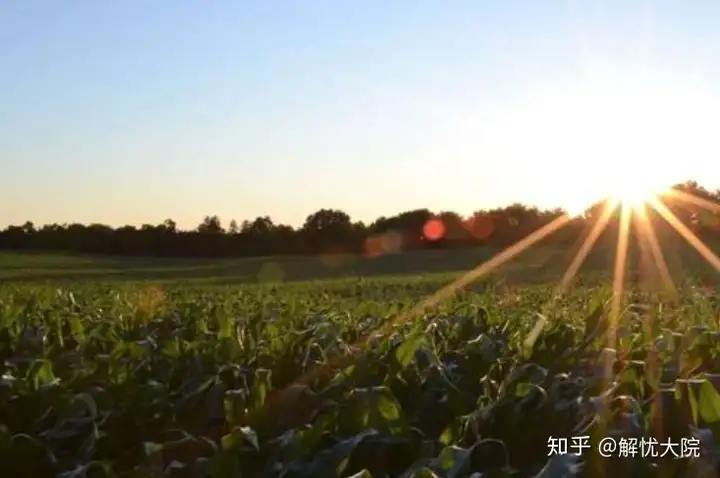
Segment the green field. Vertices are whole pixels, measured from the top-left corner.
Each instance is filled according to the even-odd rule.
[[[414,308],[466,270],[493,255],[491,250],[438,251],[372,258],[349,257],[216,260],[113,259],[33,254],[0,254],[0,467],[7,476],[359,477],[567,477],[582,464],[580,476],[607,477],[714,476],[720,457],[720,374],[720,295],[708,283],[711,269],[694,256],[668,257],[680,295],[676,302],[641,281],[633,267],[616,328],[610,314],[612,250],[591,256],[579,282],[560,298],[552,289],[570,260],[573,251],[540,248],[517,258],[490,276],[421,311]],[[679,444],[696,436],[703,448],[702,459],[659,457],[609,458],[587,449],[580,455],[549,456],[548,438],[587,436],[592,450],[603,437],[652,438]]]
[[[338,279],[357,277],[376,277],[462,273],[489,259],[499,251],[489,247],[410,252],[371,257],[354,255],[312,256],[224,259],[172,259],[66,255],[30,253],[0,253],[0,282],[75,284],[83,282],[125,282],[133,281],[203,285],[232,285]],[[554,245],[536,247],[520,254],[493,273],[494,277],[521,283],[539,283],[556,281],[568,267],[578,247],[562,248]],[[666,248],[665,255],[670,270],[678,280],[683,280],[690,270],[694,276],[715,276],[715,271],[690,247],[685,245],[681,247]],[[598,248],[591,252],[580,271],[583,276],[606,278],[612,268],[615,255],[614,248]],[[628,267],[630,277],[637,272],[637,259],[630,258]]]
[[[217,259],[184,259],[122,258],[41,254],[0,253],[0,281],[45,282],[67,281],[73,283],[81,281],[143,281],[192,283],[210,285],[220,285],[333,279],[360,276],[364,277],[442,273],[450,273],[464,271],[492,257],[495,251],[489,248],[428,251],[369,257],[351,255],[263,258]],[[555,263],[568,254],[556,248],[544,248],[539,251],[521,256],[510,264],[507,269],[520,265],[526,277],[528,268],[536,268]]]

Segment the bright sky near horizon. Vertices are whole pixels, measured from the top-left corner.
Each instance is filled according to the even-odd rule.
[[[714,130],[720,116],[720,2],[683,0],[433,1],[207,0],[94,2],[89,0],[4,0],[0,5],[0,229],[9,223],[98,222],[112,225],[158,223],[171,217],[183,228],[195,227],[205,215],[216,214],[225,222],[268,214],[277,222],[301,225],[306,215],[324,207],[339,208],[364,221],[418,207],[467,213],[516,201],[577,209],[625,181],[650,187],[694,178],[707,187],[720,187],[720,137]]]

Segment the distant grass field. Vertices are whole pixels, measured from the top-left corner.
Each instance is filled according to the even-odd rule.
[[[371,277],[452,272],[466,270],[490,258],[495,251],[487,247],[469,250],[427,251],[380,256],[374,258],[350,255],[303,257],[253,258],[231,259],[180,259],[120,258],[42,254],[0,253],[0,280],[27,281],[66,280],[72,281],[93,280],[187,281],[209,283],[246,283],[296,281],[343,278],[357,276]],[[540,266],[562,256],[562,251],[545,249],[524,259],[523,267]]]
[[[361,277],[396,276],[443,273],[451,274],[466,271],[489,259],[500,251],[487,247],[483,248],[409,252],[372,257],[351,255],[225,259],[170,259],[67,255],[40,253],[16,253],[0,252],[0,281],[24,282],[127,281],[145,281],[194,283],[212,285],[283,282]],[[559,279],[569,264],[576,249],[553,246],[537,246],[519,255],[495,272],[495,276],[503,276],[514,281],[540,283]],[[666,250],[666,258],[674,276],[681,280],[686,275],[713,275],[713,269],[691,248]],[[581,270],[582,275],[605,277],[612,270],[615,251],[609,248],[593,250]],[[637,267],[637,260],[632,258],[627,267],[631,274]]]

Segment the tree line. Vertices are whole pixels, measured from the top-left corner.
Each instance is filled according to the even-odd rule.
[[[566,213],[561,209],[543,210],[533,206],[516,203],[505,207],[478,211],[468,217],[449,211],[434,213],[428,209],[416,209],[388,217],[381,217],[369,224],[354,220],[344,211],[328,208],[311,213],[300,228],[274,223],[270,217],[264,216],[238,223],[234,219],[225,227],[219,216],[209,215],[193,230],[180,230],[171,218],[155,225],[112,227],[101,224],[52,224],[38,227],[30,220],[21,225],[10,225],[0,232],[0,249],[16,251],[50,251],[130,256],[175,257],[249,257],[256,256],[358,253],[376,255],[409,250],[480,246],[507,247]],[[678,219],[703,238],[720,238],[719,216],[696,205],[665,196],[662,200]],[[597,202],[557,232],[545,239],[545,243],[570,245],[587,235],[599,215],[604,203]],[[672,188],[720,205],[720,190],[711,191],[689,180]],[[666,241],[680,237],[660,216],[648,207],[648,217],[660,238]],[[616,241],[619,218],[615,213],[598,241]]]

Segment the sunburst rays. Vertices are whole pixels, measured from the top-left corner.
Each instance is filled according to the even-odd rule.
[[[702,257],[718,271],[720,272],[720,258],[711,251],[709,247],[702,242],[695,234],[672,213],[668,207],[655,197],[654,197],[650,199],[649,203],[676,231],[681,234],[686,241],[702,255]],[[685,193],[684,195],[686,198],[691,196]]]
[[[665,288],[673,298],[677,298],[677,290],[673,281],[658,238],[646,210],[648,206],[658,213],[672,227],[716,269],[720,272],[720,258],[706,245],[663,203],[662,198],[681,200],[714,212],[720,211],[720,205],[681,191],[671,190],[665,194],[651,196],[644,204],[624,202],[617,199],[609,199],[604,202],[603,209],[560,279],[553,298],[558,298],[566,291],[613,216],[619,211],[619,224],[612,278],[612,294],[609,318],[608,348],[615,349],[617,328],[620,322],[625,290],[630,229],[634,224],[639,241],[647,248],[646,253],[651,259],[651,265],[655,266]],[[408,311],[387,322],[379,329],[372,330],[350,348],[351,353],[330,357],[326,363],[308,371],[296,379],[293,384],[308,383],[352,362],[356,354],[362,351],[370,342],[373,337],[383,336],[403,323],[416,318],[428,309],[449,298],[471,283],[489,274],[521,253],[529,249],[545,238],[560,230],[572,220],[568,213],[556,218],[490,259],[478,265],[424,300]],[[268,406],[284,401],[294,389],[292,385],[285,389],[276,391],[270,398]],[[611,380],[613,360],[605,363],[605,380]]]
[[[659,242],[657,236],[648,216],[646,209],[646,205],[642,204],[639,208],[636,209],[636,213],[639,217],[637,224],[639,228],[638,238],[640,243],[640,247],[649,247],[649,258],[652,260],[650,265],[655,265],[665,288],[666,292],[670,294],[673,299],[677,299],[677,291]]]
[[[567,288],[577,273],[600,236],[607,225],[610,219],[620,203],[618,200],[605,202],[600,218],[594,224],[589,234],[582,243],[580,248],[577,253],[573,258],[570,265],[563,275],[556,290],[556,294],[562,294]]]
[[[638,187],[638,181],[652,168],[644,167],[630,173],[625,162],[606,168],[613,181],[607,187],[616,187],[614,198],[605,200],[601,213],[595,218],[587,235],[581,239],[579,248],[560,278],[548,306],[566,293],[614,215],[619,218],[612,271],[612,293],[609,314],[608,348],[616,348],[618,326],[621,322],[628,267],[630,231],[635,233],[644,266],[639,272],[643,279],[656,273],[666,293],[673,300],[678,300],[678,292],[653,221],[648,212],[655,212],[695,249],[711,265],[720,272],[720,258],[705,244],[664,204],[663,200],[677,201],[720,214],[720,204],[676,189],[650,194]],[[571,222],[571,217],[564,215],[543,226],[508,248],[462,275],[409,310],[386,322],[378,329],[370,331],[352,347],[352,352],[332,357],[323,365],[308,371],[293,383],[306,383],[342,366],[349,365],[370,342],[371,336],[385,335],[404,323],[420,316],[430,308],[449,298],[474,281],[486,276],[545,238],[555,233]],[[597,73],[591,60],[596,56],[591,51],[586,29],[581,26],[576,0],[567,0],[573,26],[577,26],[578,51],[584,76],[591,78]],[[652,0],[647,0],[643,7],[645,15],[641,43],[641,62],[644,83],[649,73],[651,46],[653,42]],[[292,385],[271,395],[270,408],[274,402],[291,396]],[[657,370],[659,366],[656,351],[651,349],[648,355],[648,368]],[[608,382],[612,377],[614,360],[606,360],[605,378]],[[650,320],[649,316],[643,324],[649,331]],[[617,355],[610,354],[605,356],[612,359]],[[643,285],[654,286],[649,280]],[[618,179],[626,181],[620,184],[616,183]]]
[[[611,317],[619,314],[624,287],[627,267],[628,247],[631,225],[634,225],[642,247],[646,247],[649,257],[667,292],[676,298],[677,292],[658,237],[647,212],[648,207],[652,208],[692,246],[716,270],[720,271],[720,258],[691,231],[663,202],[663,198],[678,199],[714,212],[720,211],[720,205],[710,201],[676,189],[671,189],[667,192],[651,196],[643,203],[626,202],[616,199],[609,199],[604,202],[602,212],[594,224],[556,286],[556,293],[561,294],[566,291],[613,216],[619,209],[620,225],[618,232],[616,256],[613,268],[613,300],[611,306]],[[472,282],[490,273],[516,256],[533,246],[542,239],[556,232],[570,221],[570,216],[563,215],[537,230],[485,262],[480,264],[420,303],[410,311],[397,317],[395,321],[385,326],[383,331],[407,320],[450,296]]]

